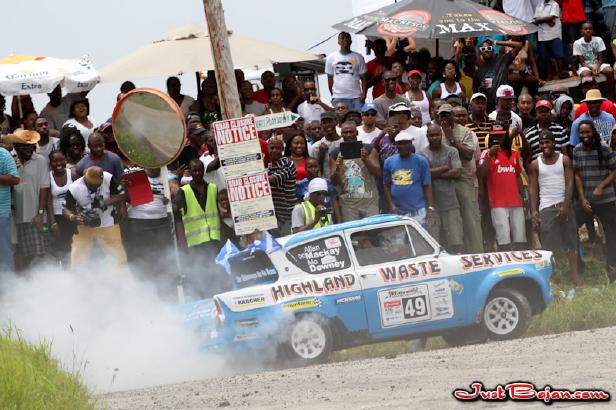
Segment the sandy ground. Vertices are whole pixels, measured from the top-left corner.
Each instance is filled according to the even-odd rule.
[[[141,410],[145,409],[213,409],[226,408],[293,409],[301,408],[324,409],[389,409],[512,408],[547,408],[540,402],[460,403],[451,396],[454,388],[469,388],[469,384],[476,380],[482,381],[488,387],[513,381],[532,381],[539,387],[549,384],[555,388],[603,388],[616,395],[616,327],[601,329],[433,351],[402,355],[391,358],[381,358],[221,378],[122,392],[99,396],[100,408]],[[554,408],[570,407],[581,408],[592,407],[589,403],[559,402],[549,407]],[[607,403],[593,407],[616,408],[616,400]]]

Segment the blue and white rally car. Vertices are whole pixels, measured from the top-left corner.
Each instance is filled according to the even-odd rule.
[[[270,349],[274,346],[301,365],[324,361],[331,351],[352,346],[389,340],[441,335],[449,343],[455,345],[482,341],[486,339],[503,340],[519,337],[526,331],[532,316],[541,313],[552,300],[549,280],[553,269],[551,251],[520,251],[450,256],[418,223],[409,218],[391,215],[381,215],[362,220],[339,224],[278,239],[280,246],[271,252],[242,250],[229,259],[231,275],[236,289],[186,306],[187,322],[203,331],[205,347],[212,349]]]

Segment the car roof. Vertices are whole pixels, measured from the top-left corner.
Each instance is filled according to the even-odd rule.
[[[354,221],[351,221],[324,227],[314,230],[306,231],[276,239],[280,244],[286,248],[305,241],[329,235],[335,233],[339,233],[344,230],[349,229],[397,221],[410,220],[410,218],[392,214],[382,214]]]

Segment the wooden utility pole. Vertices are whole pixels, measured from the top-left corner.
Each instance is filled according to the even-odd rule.
[[[214,60],[219,99],[222,113],[224,119],[240,118],[242,115],[241,107],[231,54],[226,25],[221,0],[203,0],[210,41],[212,54]]]

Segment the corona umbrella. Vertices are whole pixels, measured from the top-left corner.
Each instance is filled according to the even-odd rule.
[[[56,86],[61,85],[68,93],[72,93],[92,90],[100,80],[99,75],[87,57],[77,60],[55,58],[39,56],[17,55],[13,55],[0,60],[0,95],[18,95],[48,93],[52,91]]]

